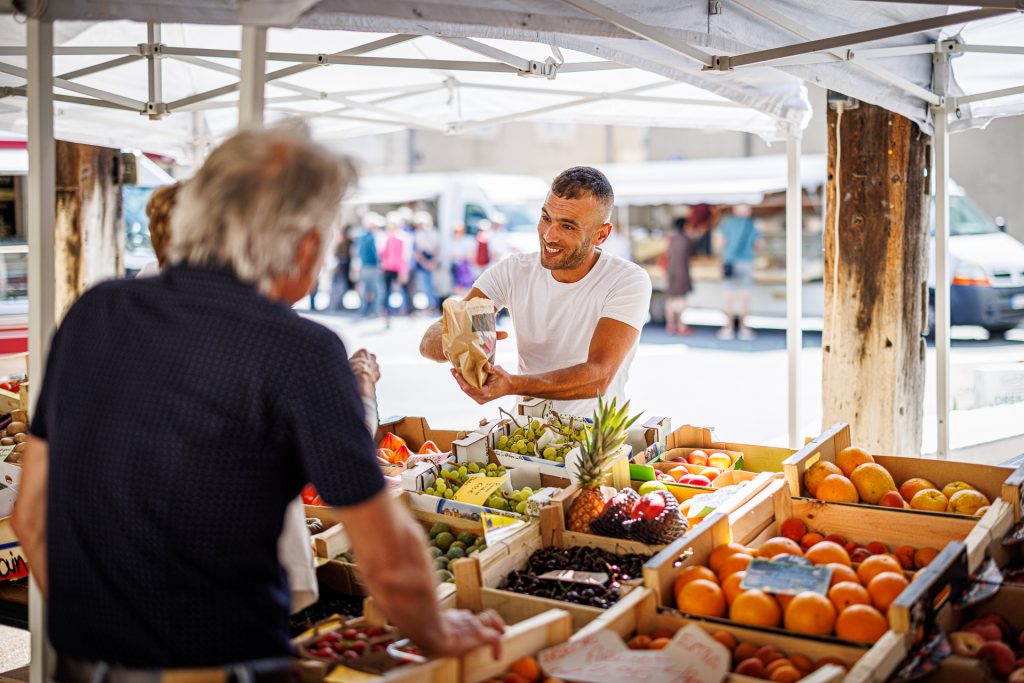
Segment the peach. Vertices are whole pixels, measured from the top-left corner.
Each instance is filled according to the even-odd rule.
[[[758,651],[756,655],[766,666],[777,659],[782,659],[783,655],[779,650],[772,646],[763,646]]]
[[[900,509],[907,507],[907,504],[901,494],[897,491],[890,491],[883,495],[878,504],[881,506],[890,507]]]
[[[708,466],[708,454],[702,450],[695,450],[686,455],[686,460],[690,465]]]
[[[722,469],[728,469],[732,464],[732,460],[727,453],[717,452],[709,456],[707,464],[710,466]]]
[[[878,541],[872,541],[865,547],[870,551],[872,555],[876,555],[885,554],[889,552],[888,547],[884,544]]]
[[[977,623],[976,624],[965,626],[962,631],[976,634],[986,641],[998,641],[1002,640],[1002,631],[995,623]]]
[[[809,549],[818,543],[825,540],[821,534],[814,532],[809,532],[800,539],[800,546],[806,550]]]
[[[667,473],[674,481],[678,482],[681,477],[689,474],[689,470],[682,466],[678,466],[668,471]]]
[[[954,654],[963,657],[973,658],[986,642],[981,636],[975,633],[959,631],[950,634],[949,639],[953,649]]]
[[[847,539],[841,535],[835,534],[830,534],[825,536],[825,540],[833,542],[845,547],[847,544]]]
[[[916,551],[914,555],[914,564],[917,569],[921,569],[927,566],[938,556],[939,552],[938,550],[931,548],[923,548]]]
[[[998,642],[987,642],[980,647],[976,654],[977,659],[986,662],[996,676],[1001,679],[1007,677],[1013,670],[1015,659],[1014,653],[1009,646],[999,640]]]
[[[852,563],[861,563],[873,555],[868,549],[859,547],[850,554],[850,558]]]
[[[740,662],[735,669],[735,673],[755,678],[762,678],[765,670],[765,665],[763,661],[756,657],[751,657]]]

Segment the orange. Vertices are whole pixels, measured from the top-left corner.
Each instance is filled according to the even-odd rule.
[[[728,558],[719,570],[719,578],[723,581],[731,575],[737,572],[746,570],[753,558],[751,555],[744,553],[734,553]]]
[[[805,552],[805,557],[814,564],[824,564],[837,563],[850,566],[851,562],[849,555],[845,549],[836,543],[829,541],[820,541]]]
[[[834,586],[838,583],[846,581],[858,584],[861,583],[856,571],[849,566],[838,563],[829,563],[827,566],[832,569],[832,577],[830,586]]]
[[[828,598],[818,593],[811,591],[805,591],[796,595],[785,609],[784,622],[786,630],[809,635],[832,635],[837,613],[836,608]]]
[[[730,543],[717,546],[711,553],[708,560],[708,564],[712,571],[717,574],[729,555],[739,552],[748,552],[745,546],[735,543]]]
[[[696,579],[704,579],[717,582],[718,580],[714,573],[707,567],[700,565],[691,565],[681,570],[674,583],[673,593],[677,595],[685,584]]]
[[[835,625],[835,634],[840,638],[857,642],[874,643],[884,635],[888,627],[885,617],[874,607],[866,605],[853,605],[840,613]]]
[[[795,683],[800,680],[803,676],[793,665],[787,665],[775,669],[769,676],[769,680],[778,683]]]
[[[766,558],[771,558],[781,554],[786,554],[802,556],[803,552],[799,544],[791,539],[780,536],[769,539],[757,549],[756,553],[759,557]]]
[[[823,479],[830,474],[842,474],[842,470],[838,466],[831,462],[820,460],[809,467],[804,476],[804,483],[807,490],[812,496],[816,496],[818,487]]]
[[[728,649],[732,653],[737,647],[737,640],[734,635],[726,631],[717,631],[711,635],[713,638]]]
[[[952,497],[956,493],[963,490],[977,490],[973,486],[968,483],[961,481],[954,481],[945,485],[941,490],[942,494],[948,499]]]
[[[511,672],[521,675],[531,683],[535,683],[541,679],[541,672],[537,660],[532,657],[528,656],[513,662],[510,668]]]
[[[935,489],[922,489],[917,492],[909,502],[911,509],[944,512],[948,503],[948,498],[939,491]]]
[[[898,560],[890,555],[873,555],[864,560],[860,565],[857,570],[861,583],[867,586],[876,575],[885,572],[894,572],[900,574],[902,573],[902,567]]]
[[[855,604],[869,605],[873,604],[868,590],[858,583],[848,581],[844,581],[835,584],[828,590],[828,597],[832,602],[838,612],[841,612],[848,607]]]
[[[671,638],[658,638],[651,641],[648,650],[658,650],[663,649],[671,642]]]
[[[853,483],[846,476],[840,475],[833,474],[826,476],[817,489],[816,497],[822,500],[831,502],[852,503],[859,503],[859,497],[857,490]]]
[[[779,604],[783,614],[792,600],[794,596],[782,594],[773,595]]]
[[[726,599],[727,603],[731,605],[735,598],[745,590],[740,587],[742,581],[746,574],[746,572],[742,570],[731,574],[727,578],[723,580],[721,586]]]
[[[717,583],[704,579],[694,579],[684,585],[682,589],[677,595],[678,606],[681,611],[700,616],[715,617],[723,617],[726,612],[726,604],[724,594]]]
[[[781,621],[781,610],[776,600],[771,595],[759,590],[748,590],[736,597],[730,607],[729,618],[738,623],[756,626],[771,627],[778,627]]]
[[[909,479],[900,485],[899,490],[902,497],[909,503],[918,491],[928,489],[937,489],[936,485],[926,479],[917,477]]]
[[[883,572],[874,576],[868,585],[867,590],[875,607],[884,614],[890,605],[909,584],[909,582],[902,573],[890,572]]]
[[[840,451],[835,457],[835,463],[847,477],[860,465],[870,463],[875,463],[873,457],[860,448],[850,446]]]

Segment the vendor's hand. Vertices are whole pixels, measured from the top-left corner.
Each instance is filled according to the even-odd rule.
[[[441,613],[441,636],[436,647],[424,653],[432,657],[459,657],[481,646],[490,645],[495,659],[499,659],[501,655],[500,635],[504,632],[505,624],[501,617],[491,609],[476,615],[466,610],[450,609]]]
[[[377,361],[376,356],[365,349],[359,349],[350,357],[349,361],[352,372],[358,377],[366,377],[370,382],[374,384],[380,380],[380,370]]]
[[[513,376],[499,366],[494,366],[488,363],[483,368],[489,374],[485,383],[481,388],[474,387],[467,382],[459,371],[453,368],[451,371],[462,390],[471,398],[480,404],[486,403],[504,396],[516,393],[513,386]]]

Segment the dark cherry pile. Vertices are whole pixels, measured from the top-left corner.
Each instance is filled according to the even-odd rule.
[[[622,582],[640,578],[643,565],[650,556],[637,554],[619,555],[593,547],[576,546],[567,549],[557,548],[546,548],[535,552],[530,556],[526,570],[512,571],[505,580],[504,590],[605,609],[617,602],[621,596],[620,587]],[[538,577],[549,572],[567,569],[607,574],[609,578],[603,586],[539,579]]]
[[[299,635],[330,616],[337,614],[347,619],[357,618],[363,615],[363,608],[364,596],[343,594],[321,584],[320,591],[320,598],[316,603],[304,609],[290,617],[291,636]]]

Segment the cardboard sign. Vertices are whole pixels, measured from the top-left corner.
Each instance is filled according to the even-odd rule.
[[[740,586],[745,590],[756,589],[775,594],[794,595],[809,590],[826,596],[831,582],[832,569],[826,566],[807,566],[787,561],[771,561],[755,557],[750,563]]]
[[[455,493],[452,499],[459,502],[483,506],[493,494],[501,490],[506,480],[506,477],[473,476],[468,478]]]
[[[730,655],[727,649],[708,635],[698,626],[691,624],[677,632],[667,647],[661,650],[645,651],[630,651],[618,635],[606,629],[577,641],[570,641],[541,652],[538,658],[541,666],[551,677],[588,683],[721,683],[727,674]]]
[[[482,513],[481,518],[484,534],[484,538],[487,546],[491,546],[500,542],[507,538],[526,525],[525,521],[498,514]]]
[[[555,570],[539,575],[537,579],[583,584],[593,586],[603,587],[609,581],[609,576],[605,573],[570,570]]]
[[[738,485],[731,485],[718,490],[716,492],[707,494],[699,494],[690,498],[691,502],[689,510],[687,514],[688,517],[705,517],[710,514],[723,505],[734,495],[740,491],[741,487]]]
[[[5,461],[14,451],[16,444],[11,444],[13,445],[0,446],[0,462]]]

